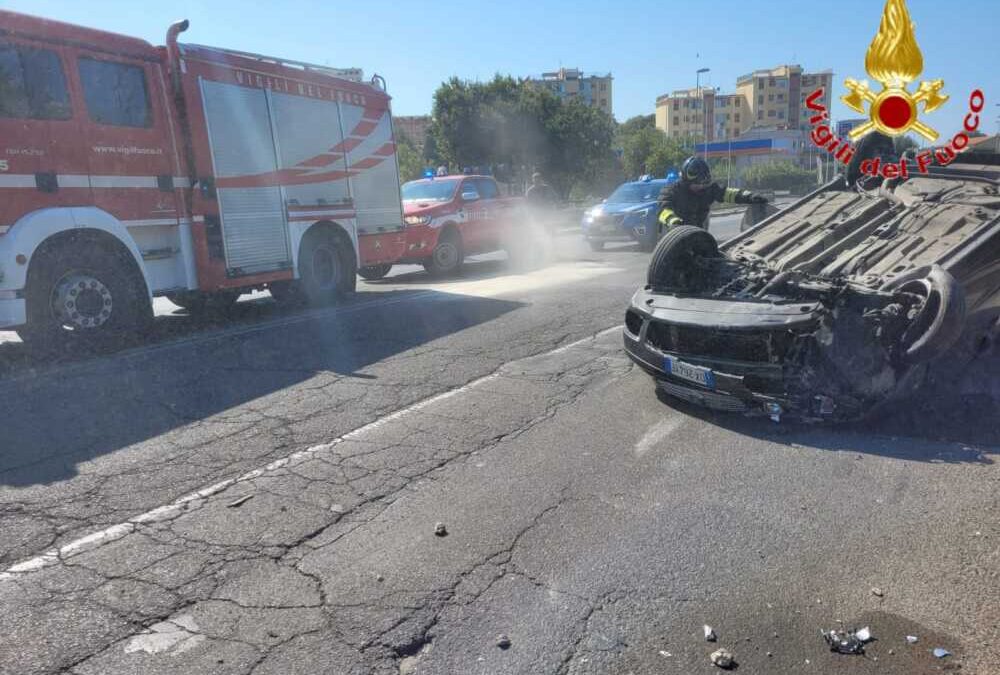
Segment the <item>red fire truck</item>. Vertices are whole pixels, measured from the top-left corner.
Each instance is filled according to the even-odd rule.
[[[151,297],[163,295],[191,310],[231,303],[245,290],[267,288],[280,301],[327,302],[355,290],[357,268],[397,261],[406,249],[390,108],[384,81],[376,76],[369,84],[345,79],[332,69],[276,58],[177,42],[188,21],[171,25],[162,48],[138,39],[0,10],[0,328],[15,328],[25,339],[74,343],[140,329],[152,318]]]

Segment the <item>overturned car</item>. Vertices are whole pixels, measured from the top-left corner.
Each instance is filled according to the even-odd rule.
[[[631,359],[654,377],[663,394],[718,410],[811,420],[862,418],[912,393],[925,382],[929,372],[957,370],[994,345],[1000,312],[1000,170],[993,155],[984,157],[985,164],[956,164],[903,180],[884,181],[836,179],[719,246],[707,231],[692,227],[679,227],[665,234],[651,258],[646,286],[635,293],[625,317],[624,344]]]

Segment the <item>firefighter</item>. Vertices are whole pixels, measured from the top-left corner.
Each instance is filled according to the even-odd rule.
[[[660,193],[658,203],[660,209],[659,222],[663,229],[683,224],[707,228],[708,216],[711,204],[717,202],[744,204],[767,203],[767,198],[738,188],[724,188],[719,184],[712,181],[710,169],[706,161],[699,156],[691,156],[682,165],[680,179],[676,182],[663,188]]]

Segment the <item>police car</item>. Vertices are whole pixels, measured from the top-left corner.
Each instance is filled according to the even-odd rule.
[[[677,177],[662,179],[654,179],[650,176],[643,176],[640,180],[623,183],[602,203],[591,208],[584,215],[582,223],[582,233],[593,251],[601,251],[607,242],[638,242],[642,250],[651,251],[657,242],[659,231],[657,219],[657,199],[661,189],[675,181]]]

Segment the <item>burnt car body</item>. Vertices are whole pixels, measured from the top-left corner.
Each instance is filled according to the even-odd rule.
[[[718,247],[695,228],[681,228],[664,236],[651,260],[647,285],[636,292],[626,313],[624,343],[629,356],[656,379],[658,387],[670,396],[718,410],[811,420],[861,418],[917,390],[936,369],[957,369],[994,344],[1000,312],[1000,169],[994,155],[977,164],[955,164],[900,181],[834,180]]]

